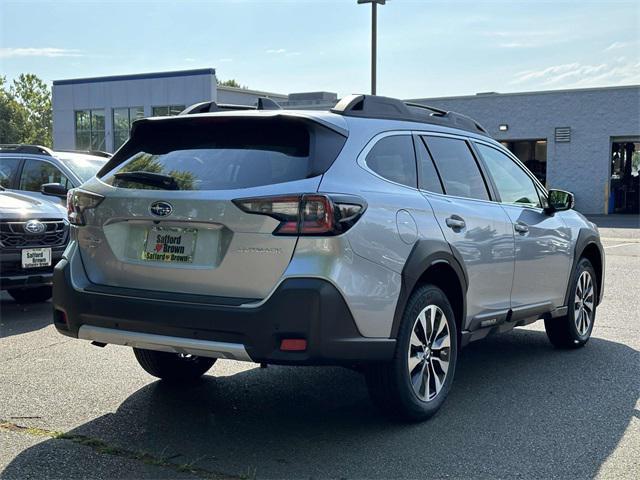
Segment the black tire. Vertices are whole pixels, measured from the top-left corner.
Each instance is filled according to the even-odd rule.
[[[395,357],[391,362],[369,366],[365,374],[370,395],[375,405],[390,416],[410,421],[422,421],[434,415],[442,405],[450,390],[455,372],[458,349],[458,336],[454,314],[448,299],[442,290],[432,285],[425,285],[416,289],[407,302],[398,333]],[[436,344],[444,338],[440,333],[439,324],[434,322],[436,335],[426,340],[427,346],[415,347],[415,340],[422,340],[419,335],[412,337],[414,330],[422,331],[418,325],[418,316],[424,311],[428,313],[434,310],[436,322],[441,312],[440,320],[444,319],[448,329],[449,347],[436,349]],[[434,383],[435,396],[429,399],[432,382],[444,371],[441,366],[444,359],[448,359],[448,365],[439,391]],[[416,363],[411,375],[409,369],[410,362],[418,359],[416,352],[422,356],[422,363]],[[411,378],[424,383],[415,390]],[[421,373],[426,370],[429,376],[426,384],[424,384],[425,376]],[[425,394],[421,393],[423,386]]]
[[[52,295],[52,286],[39,286],[41,287],[25,288],[15,288],[7,290],[10,296],[19,304],[44,302],[50,299]]]
[[[562,317],[544,319],[545,329],[550,342],[557,348],[570,349],[582,347],[588,342],[592,331],[596,315],[598,286],[595,271],[589,260],[581,257],[571,277],[571,285],[567,315]],[[592,295],[590,309],[588,301],[577,301],[580,294],[580,282],[584,275],[588,275],[591,281]],[[580,304],[584,305],[582,311],[588,314],[588,325],[585,326],[585,316],[580,317]]]
[[[134,348],[134,353],[138,362],[145,371],[151,375],[172,383],[187,383],[196,381],[210,369],[214,364],[216,359],[212,358],[193,356],[184,356],[179,354]]]

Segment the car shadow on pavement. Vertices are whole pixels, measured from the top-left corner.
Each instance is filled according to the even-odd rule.
[[[554,350],[542,331],[524,330],[489,338],[462,351],[451,395],[440,412],[432,420],[418,424],[398,423],[381,417],[370,403],[360,374],[341,368],[256,368],[225,377],[209,376],[193,387],[173,388],[160,382],[152,382],[127,398],[113,414],[104,415],[70,432],[119,446],[196,466],[206,472],[262,478],[405,478],[478,477],[593,478],[620,440],[633,416],[639,390],[637,370],[640,359],[639,352],[623,344],[593,338],[585,348],[573,351]],[[51,459],[60,440],[47,440],[20,453],[6,468],[0,477],[66,477],[66,462],[47,462],[47,472],[33,470],[42,458]],[[88,460],[85,470],[90,477],[91,465]]]
[[[46,327],[52,323],[52,307],[50,302],[35,303],[27,304],[19,304],[2,292],[0,292],[0,338],[4,338],[29,332],[39,330]]]

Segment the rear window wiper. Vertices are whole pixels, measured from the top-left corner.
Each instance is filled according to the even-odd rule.
[[[142,171],[132,171],[130,172],[119,172],[114,174],[114,177],[118,180],[128,181],[137,183],[156,187],[167,190],[179,190],[179,186],[174,177],[167,175],[157,173]]]

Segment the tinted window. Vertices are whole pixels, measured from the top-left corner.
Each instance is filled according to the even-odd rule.
[[[418,138],[416,142],[419,177],[419,189],[437,193],[443,193],[442,186],[436,169],[432,159],[426,147],[423,139]]]
[[[121,188],[156,189],[161,187],[130,176],[117,178],[115,173],[148,172],[173,177],[178,190],[214,190],[246,188],[298,180],[322,174],[336,158],[345,141],[344,137],[319,125],[286,118],[249,119],[240,117],[195,118],[177,118],[139,124],[134,131],[134,137],[111,159],[119,165],[104,177],[105,182]]]
[[[18,166],[19,168],[20,159],[16,158],[0,158],[0,186],[7,188],[11,188],[13,179],[17,173]]]
[[[397,135],[384,138],[378,141],[366,157],[366,164],[373,171],[384,178],[394,182],[413,187],[417,186],[417,178],[413,141],[411,135]]]
[[[72,186],[66,177],[62,174],[58,168],[47,162],[36,160],[26,160],[23,169],[20,181],[20,190],[39,192],[42,185],[48,183],[60,183],[70,189]]]
[[[480,170],[466,142],[462,140],[442,137],[424,137],[443,181],[446,194],[463,197],[488,200],[489,196]]]
[[[505,154],[493,148],[480,144],[476,144],[479,151],[493,179],[499,194],[503,203],[520,204],[539,207],[540,203],[536,187],[532,179],[526,174],[524,170]]]

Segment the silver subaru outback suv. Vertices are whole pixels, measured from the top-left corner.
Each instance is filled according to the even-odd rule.
[[[129,140],[91,180],[68,195],[68,212],[72,240],[54,271],[54,322],[60,333],[98,344],[130,345],[144,370],[166,381],[180,382],[198,379],[220,358],[274,364],[356,366],[363,371],[374,403],[390,414],[417,421],[435,414],[451,390],[459,350],[470,342],[542,319],[550,341],[559,348],[581,348],[589,339],[603,291],[604,254],[595,225],[573,210],[573,195],[561,190],[546,190],[527,169],[476,122],[462,115],[384,97],[357,95],[344,98],[330,112],[281,110],[264,100],[254,110],[210,103],[194,105],[177,117],[136,120]]]

